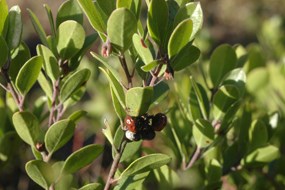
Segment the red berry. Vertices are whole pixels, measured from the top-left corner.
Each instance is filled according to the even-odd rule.
[[[167,123],[167,119],[166,115],[162,113],[160,113],[156,114],[153,118],[152,123],[152,125],[155,131],[160,131],[165,127]]]
[[[135,121],[131,116],[127,115],[125,119],[125,125],[129,131],[130,131],[135,133],[136,131]]]

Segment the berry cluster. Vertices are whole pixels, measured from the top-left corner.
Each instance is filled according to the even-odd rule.
[[[155,131],[160,131],[166,126],[167,122],[167,118],[165,114],[159,113],[155,115],[152,115],[146,114],[136,117],[126,116],[125,120],[125,124],[126,132],[125,134],[126,138],[132,141],[137,141],[142,139],[145,140],[152,140],[155,136]]]

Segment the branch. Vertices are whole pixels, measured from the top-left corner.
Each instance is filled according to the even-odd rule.
[[[188,164],[184,169],[186,170],[191,168],[200,157],[201,155],[201,148],[199,147],[197,147],[189,163]]]
[[[123,138],[119,148],[118,152],[115,157],[112,164],[111,168],[109,172],[108,178],[105,185],[104,190],[108,190],[110,189],[113,182],[114,182],[113,178],[118,168],[118,165],[119,163],[124,150],[127,143],[127,140],[124,138]]]
[[[2,87],[9,92],[10,92],[19,110],[19,111],[23,111],[24,109],[23,105],[24,103],[24,97],[22,96],[18,93],[17,92],[12,84],[12,83],[8,74],[8,68],[3,68],[1,69],[1,73],[2,73],[5,80],[6,80],[7,86],[8,87],[5,87],[1,84]]]
[[[50,127],[53,124],[54,120],[53,120],[55,116],[56,109],[56,105],[57,99],[59,92],[59,87],[60,79],[58,79],[54,82],[53,87],[52,103],[51,108],[49,118],[48,126]]]
[[[128,83],[128,88],[132,88],[133,84],[132,86],[132,76],[129,71],[128,68],[125,57],[124,57],[123,53],[120,53],[120,55],[118,57],[120,61],[122,67],[125,73]]]

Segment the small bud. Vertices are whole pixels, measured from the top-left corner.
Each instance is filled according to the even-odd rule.
[[[101,50],[101,54],[103,57],[107,57],[111,54],[112,50],[111,44],[109,40],[107,40],[102,46]]]
[[[44,143],[42,143],[38,142],[38,144],[37,142],[35,146],[36,148],[39,152],[45,152],[46,151]]]

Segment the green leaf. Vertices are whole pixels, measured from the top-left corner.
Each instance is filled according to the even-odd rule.
[[[75,123],[71,120],[67,119],[63,120],[62,120],[55,123],[50,127],[46,133],[45,138],[45,144],[47,151],[51,154],[53,153],[64,145],[70,140],[73,135],[75,127]]]
[[[76,111],[69,116],[68,119],[74,122],[76,122],[83,117],[87,115],[87,112],[83,110],[80,110]]]
[[[154,69],[155,68],[160,64],[162,63],[158,60],[152,60],[154,61],[150,62],[147,64],[141,67],[142,70],[146,72],[148,72]]]
[[[153,61],[153,57],[150,50],[146,45],[144,41],[139,35],[135,33],[132,38],[133,44],[136,51],[142,60],[146,65],[151,62]]]
[[[198,83],[197,83],[192,79],[191,78],[192,84],[190,89],[189,98],[189,109],[191,114],[192,122],[194,122],[198,119],[202,119],[202,118],[206,119],[208,114],[209,108],[209,102],[205,89]]]
[[[176,71],[182,70],[183,69],[189,66],[195,62],[196,61],[197,61],[200,55],[200,50],[196,47],[191,45],[191,43],[188,43],[184,48],[179,51],[177,55],[173,57],[174,58],[170,60],[170,65],[171,65],[173,70]]]
[[[56,31],[54,21],[53,15],[50,7],[46,4],[44,4],[44,6],[46,13],[48,17],[50,27],[52,35],[51,33],[51,36],[56,36]]]
[[[126,190],[143,189],[143,183],[147,177],[148,177],[150,172],[148,171],[149,172],[140,173],[136,175],[132,176],[124,177],[120,179],[119,178],[118,185],[115,186],[114,190],[122,190],[122,189]]]
[[[1,0],[0,3],[0,36],[2,33],[4,37],[3,29],[4,31],[5,22],[8,15],[8,6],[6,2],[6,0]]]
[[[168,8],[167,4],[165,0],[154,0],[156,1],[151,1],[149,7],[147,21],[147,26],[149,33],[149,34],[152,38],[159,46],[163,46],[166,37],[168,25]]]
[[[137,174],[144,173],[151,170],[159,168],[164,165],[169,163],[171,161],[171,157],[167,156],[169,155],[162,154],[156,153],[158,154],[152,154],[141,157],[137,159],[133,162],[121,173],[120,178],[137,175]]]
[[[98,54],[94,52],[91,52],[91,55],[97,60],[101,63],[110,71],[117,81],[121,81],[121,79],[120,75],[115,68],[112,67],[108,61],[109,60],[105,58]]]
[[[23,141],[32,146],[34,146],[37,142],[40,136],[40,128],[39,123],[37,119],[32,113],[25,111],[21,112],[15,112],[12,118],[13,124],[17,133]]]
[[[169,91],[170,88],[169,88],[168,84],[164,82],[160,82],[160,83],[154,86],[153,91],[154,89],[153,94],[152,103],[158,104],[161,101],[168,95]]]
[[[237,62],[237,57],[234,50],[230,45],[225,44],[216,48],[212,54],[210,61],[209,71],[210,77],[214,86],[214,87],[218,87],[225,75],[232,70],[235,69]]]
[[[43,161],[39,160],[34,160],[27,162],[25,168],[28,175],[32,180],[45,189],[48,189],[51,184],[55,181],[54,172],[51,166],[47,163]]]
[[[78,71],[77,71],[70,76],[63,84],[61,89],[59,97],[62,103],[63,102],[67,100],[67,99],[71,97],[73,93],[74,93],[82,86],[87,82],[90,76],[90,70],[88,69],[82,69]]]
[[[191,76],[190,78],[191,83],[191,87],[193,90],[193,99],[195,102],[194,94],[197,98],[197,99],[202,116],[205,119],[207,119],[209,114],[209,101],[206,94],[205,90],[203,89],[201,85],[197,84]],[[190,102],[190,106],[196,106],[194,101],[192,105]],[[192,109],[191,111],[193,111]]]
[[[193,39],[198,31],[202,28],[203,20],[203,14],[200,2],[190,2],[180,8],[175,17],[173,26],[175,27],[181,22],[186,19],[190,19],[189,18],[193,21],[193,30],[190,39],[190,41],[193,40]]]
[[[16,78],[20,70],[27,60],[28,61],[31,57],[31,53],[30,55],[29,47],[23,42],[22,42],[17,49],[11,56],[11,61],[10,66],[8,72],[11,79],[15,84]]]
[[[85,39],[83,46],[76,55],[72,57],[68,64],[69,70],[69,71],[73,71],[78,68],[78,67],[80,63],[80,62],[87,51],[89,51],[90,48],[96,40],[98,36],[98,34],[94,33],[95,34],[88,35]]]
[[[29,9],[27,9],[32,23],[34,28],[38,35],[42,43],[46,46],[48,46],[47,36],[44,30],[44,29],[36,15]]]
[[[43,64],[44,68],[45,71],[48,77],[54,82],[57,80],[60,74],[59,66],[56,58],[50,49],[42,45],[38,45],[36,49],[37,49],[37,54],[42,56],[44,60]]]
[[[263,68],[256,68],[248,74],[247,80],[246,87],[249,92],[250,93],[255,94],[263,89],[268,85],[269,85],[270,77],[269,72],[267,69]]]
[[[249,129],[249,136],[250,150],[253,150],[259,147],[261,147],[267,144],[268,140],[268,133],[266,125],[260,120],[253,120]]]
[[[220,120],[229,109],[232,105],[238,101],[240,97],[240,95],[239,91],[236,86],[230,85],[223,85],[215,94],[213,100],[213,115],[216,120]]]
[[[10,50],[14,49],[18,47],[21,41],[23,26],[22,20],[20,7],[18,6],[14,6],[9,10],[8,19],[8,29],[6,39],[7,44]]]
[[[94,4],[92,0],[77,0],[82,9],[85,13],[91,25],[94,29],[100,33],[105,34],[106,34],[107,30],[107,20],[108,18],[104,13],[100,7],[96,3]]]
[[[213,184],[219,182],[220,182],[222,175],[222,168],[220,163],[215,159],[211,159],[209,163],[206,168],[207,182],[208,185]]]
[[[50,81],[47,80],[45,76],[42,72],[40,72],[38,78],[38,82],[45,94],[49,99],[50,100],[52,100],[52,96],[53,92],[52,90],[52,86],[50,82]]]
[[[16,86],[22,95],[26,95],[28,92],[30,90],[37,80],[38,77],[43,63],[43,58],[40,56],[37,56],[33,57],[26,62],[20,70],[17,76],[16,81]]]
[[[114,93],[114,94],[120,103],[124,110],[126,108],[125,101],[125,94],[123,88],[116,78],[114,76],[112,72],[108,72],[106,71],[102,68],[99,69],[104,73],[108,80]]]
[[[101,190],[103,188],[101,184],[99,183],[92,183],[88,184],[80,188],[79,190]]]
[[[238,68],[229,72],[225,77],[222,84],[225,85],[227,84],[236,86],[237,87],[239,91],[241,96],[244,95],[245,91],[246,77],[246,75],[242,68]]]
[[[8,58],[9,50],[9,49],[4,38],[0,35],[0,47],[1,51],[0,58],[0,68],[5,64]]]
[[[80,24],[75,21],[71,20],[63,22],[59,25],[57,33],[57,50],[62,59],[69,59],[75,55],[83,46],[85,39],[85,33],[84,29]]]
[[[148,111],[150,104],[151,106],[153,95],[153,87],[136,87],[129,89],[126,93],[126,110],[129,116],[138,116],[144,114]]]
[[[120,8],[124,7],[130,10],[135,14],[137,19],[139,19],[141,8],[141,0],[117,0],[117,8]]]
[[[126,114],[125,115],[125,110],[120,103],[120,101],[119,101],[117,96],[116,95],[111,85],[110,84],[110,89],[113,105],[113,106],[118,117],[122,122],[123,120],[124,119]]]
[[[208,146],[213,142],[214,138],[214,128],[207,120],[199,119],[197,120],[196,120],[195,124],[193,127],[193,136],[196,143],[199,149],[200,148],[204,148]]]
[[[174,30],[171,35],[168,44],[168,52],[169,58],[171,58],[176,55],[187,45],[190,40],[191,35],[193,30],[193,22],[191,19],[187,19],[187,20],[182,21]]]
[[[245,165],[256,163],[268,163],[276,159],[280,156],[279,149],[276,147],[272,145],[268,145],[257,149],[253,151],[244,158],[241,162],[244,166]]]
[[[107,30],[108,36],[112,45],[113,45],[120,50],[123,51],[127,50],[130,46],[132,42],[132,37],[135,32],[136,32],[137,28],[137,21],[134,14],[129,10],[125,8],[120,8],[113,11],[108,20],[107,25]]]
[[[111,145],[114,145],[114,141],[113,137],[112,130],[107,121],[106,119],[104,122],[105,126],[102,130],[102,132],[107,139]]]
[[[59,8],[56,19],[56,27],[57,27],[62,23],[68,20],[73,20],[81,24],[83,24],[83,13],[81,9],[76,0],[67,0],[69,1],[65,1]]]
[[[107,0],[109,1],[103,0],[98,0],[95,2],[97,2],[99,6],[102,10],[107,16],[107,19],[111,14],[116,8],[116,0]]]
[[[104,148],[100,145],[97,145],[93,144],[84,147],[76,151],[69,156],[66,160],[63,167],[62,173],[69,173],[71,174],[86,166],[91,163],[102,153],[103,149]]]

